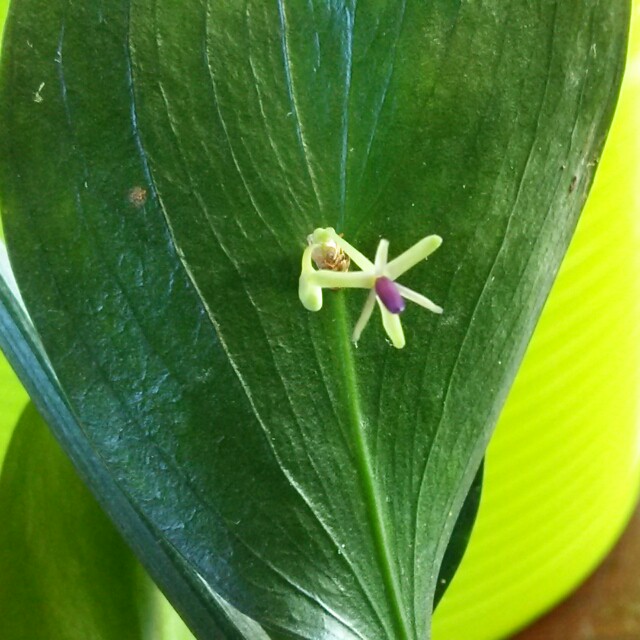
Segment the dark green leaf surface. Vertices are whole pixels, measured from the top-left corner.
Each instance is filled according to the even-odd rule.
[[[272,638],[426,639],[439,567],[458,513],[480,463],[487,440],[584,202],[615,102],[624,54],[629,2],[423,2],[218,2],[22,0],[15,4],[3,55],[1,193],[10,254],[31,316],[82,428],[68,439],[87,442],[189,576],[196,572],[213,590],[260,622]],[[296,296],[300,255],[308,232],[332,224],[366,254],[372,255],[380,236],[390,239],[392,256],[431,232],[445,238],[442,249],[403,280],[445,307],[441,318],[412,307],[403,316],[408,348],[396,352],[372,322],[356,350],[348,339],[365,293],[356,291],[328,292],[320,314],[305,312]]]
[[[79,436],[82,431],[76,417],[70,409],[31,323],[17,299],[13,275],[5,270],[5,261],[0,259],[0,347],[14,368],[24,386],[61,441],[65,443],[66,449],[81,475],[99,499],[135,551],[191,625],[202,637],[225,638],[232,640],[259,640],[265,636],[259,626],[238,612],[197,578],[192,567],[188,567],[173,550],[160,544],[158,533],[123,493],[115,477],[109,475],[99,455],[85,438]],[[11,590],[0,608],[1,618],[5,607],[13,607],[13,594]],[[168,619],[172,629],[176,627],[174,612],[168,612],[163,618]],[[39,532],[34,538],[34,544],[40,545],[37,539]],[[15,562],[8,554],[8,561]]]

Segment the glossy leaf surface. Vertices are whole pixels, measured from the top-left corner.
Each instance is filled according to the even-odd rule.
[[[0,191],[10,253],[25,302],[81,429],[67,437],[89,446],[184,570],[260,623],[271,638],[427,638],[439,568],[449,536],[586,196],[615,102],[623,62],[629,3],[498,2],[296,3],[163,1],[63,2],[23,0],[15,5],[4,52],[0,105],[3,130]],[[308,232],[332,224],[369,257],[381,236],[390,240],[392,257],[430,232],[444,237],[443,247],[402,281],[445,307],[441,318],[411,305],[403,317],[408,346],[400,352],[389,347],[379,326],[369,326],[355,350],[348,337],[366,294],[356,291],[327,292],[323,311],[313,315],[301,307],[296,292],[301,251]]]
[[[202,636],[234,640],[260,640],[265,637],[258,625],[241,614],[208,587],[186,563],[179,558],[173,550],[158,543],[158,533],[122,492],[116,478],[108,474],[103,461],[84,438],[78,437],[82,430],[53,372],[29,317],[25,314],[12,272],[6,269],[7,261],[0,258],[0,347],[58,438],[65,443],[66,450],[85,482],[98,498],[136,553],[180,610],[185,611],[191,625]],[[161,622],[153,625],[153,629],[169,627],[168,633],[183,633],[183,629],[171,607],[163,606],[160,613]],[[5,560],[9,568],[22,567],[19,548],[15,556],[8,544]],[[33,533],[32,546],[46,547],[47,530]],[[0,607],[0,616],[5,608],[15,607],[13,591],[9,588]],[[15,506],[11,497],[1,512],[8,513],[12,508],[20,512],[20,506]],[[92,624],[91,611],[87,619],[80,613],[79,626]],[[15,457],[28,457],[31,453],[20,445],[16,445],[22,452]],[[23,537],[18,525],[17,533],[15,528],[7,528],[8,534]],[[461,514],[474,508],[473,501],[468,499]],[[44,593],[48,589],[41,583],[34,587]],[[68,528],[69,523],[62,521],[56,530]],[[17,624],[12,627],[14,633],[20,633],[21,626]],[[39,421],[31,418],[25,421],[30,425]],[[27,596],[34,591],[28,586],[25,592]],[[66,462],[59,462],[64,471]],[[17,467],[21,462],[16,461],[12,464]],[[13,487],[13,479],[6,481]],[[31,557],[24,564],[31,564]]]

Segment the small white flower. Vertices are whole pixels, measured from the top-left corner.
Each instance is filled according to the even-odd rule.
[[[308,245],[304,251],[299,286],[299,297],[304,306],[311,311],[319,311],[322,306],[322,288],[365,288],[370,292],[353,332],[352,341],[358,341],[372,314],[376,301],[380,309],[384,328],[395,348],[404,348],[405,340],[399,316],[405,307],[404,299],[412,301],[437,314],[441,314],[443,309],[424,296],[395,282],[397,278],[433,253],[442,243],[442,238],[436,235],[427,236],[396,258],[388,262],[388,241],[381,238],[373,263],[329,227],[316,229],[308,238]],[[313,265],[314,259],[328,251],[335,253],[336,249],[345,254],[362,270],[353,272],[333,270],[329,267],[316,270]]]

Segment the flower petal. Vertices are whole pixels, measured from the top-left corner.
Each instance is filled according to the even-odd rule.
[[[389,242],[384,239],[380,239],[378,247],[376,251],[374,266],[375,264],[375,269],[378,274],[381,274],[388,261],[388,254]]]
[[[372,289],[375,283],[375,278],[372,274],[361,271],[351,272],[339,272],[327,270],[317,270],[307,276],[310,282],[315,285],[325,288],[361,288]]]
[[[421,240],[399,256],[395,258],[386,265],[385,274],[392,280],[394,280],[430,255],[442,245],[442,237],[435,235],[430,235]]]
[[[382,315],[383,326],[393,345],[395,347],[399,349],[405,347],[405,339],[399,315],[390,313],[379,299],[380,298],[376,298]]]
[[[366,300],[359,318],[354,328],[352,336],[352,342],[357,343],[372,314],[375,305],[376,297],[375,291],[371,290]]]
[[[315,272],[311,263],[312,247],[308,246],[303,253],[301,274],[299,280],[299,297],[305,308],[311,311],[319,311],[322,306],[322,290],[320,286],[311,282],[310,278]]]
[[[303,275],[301,275],[299,281],[299,297],[304,307],[310,311],[318,311],[322,308],[323,300],[321,287],[313,284]]]
[[[403,297],[435,313],[439,314],[443,314],[443,309],[429,299],[422,295],[404,286],[397,283],[394,283],[402,297]]]
[[[333,228],[329,227],[325,229],[320,228],[315,230],[312,236],[313,240],[319,243],[331,240],[349,256],[358,267],[364,271],[371,270],[372,272],[374,266],[372,262],[354,247],[335,232]]]

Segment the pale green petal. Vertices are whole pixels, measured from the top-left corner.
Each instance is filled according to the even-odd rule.
[[[312,273],[308,274],[309,281],[317,286],[325,288],[360,288],[371,289],[375,283],[375,277],[370,273],[366,273],[361,271],[351,272],[342,272],[327,270],[317,270]]]
[[[358,267],[364,271],[373,271],[374,267],[373,263],[354,247],[349,243],[334,232],[333,240],[353,261]]]
[[[331,226],[326,228],[316,228],[312,234],[308,238],[309,244],[320,244],[332,241],[336,234],[335,230]]]
[[[442,245],[442,237],[435,235],[431,235],[424,238],[400,255],[387,264],[385,274],[392,280],[394,280],[430,255]]]
[[[315,272],[312,263],[312,247],[308,246],[303,252],[301,270],[301,274],[299,280],[299,297],[305,308],[311,311],[319,311],[322,306],[322,291],[321,287],[310,280]]]
[[[376,273],[381,274],[383,270],[387,263],[388,257],[388,253],[389,243],[386,239],[381,239],[378,246],[375,257],[375,267]]]
[[[307,246],[303,253],[301,264],[301,274],[308,274],[314,272],[315,270],[313,267],[312,259],[313,247],[311,246]]]
[[[375,306],[376,296],[375,290],[372,289],[370,292],[364,305],[360,316],[355,326],[352,336],[352,342],[357,343],[372,314],[373,310]]]
[[[299,280],[299,297],[305,308],[311,311],[319,311],[322,307],[323,302],[322,295],[322,288],[310,282],[308,276],[302,273]]]
[[[406,299],[416,303],[421,306],[435,313],[439,314],[443,314],[443,309],[429,299],[422,295],[402,285],[395,283],[401,295]]]
[[[395,347],[399,349],[405,347],[405,339],[401,323],[399,314],[393,314],[387,310],[385,306],[376,297],[382,316],[383,326],[393,345]]]

